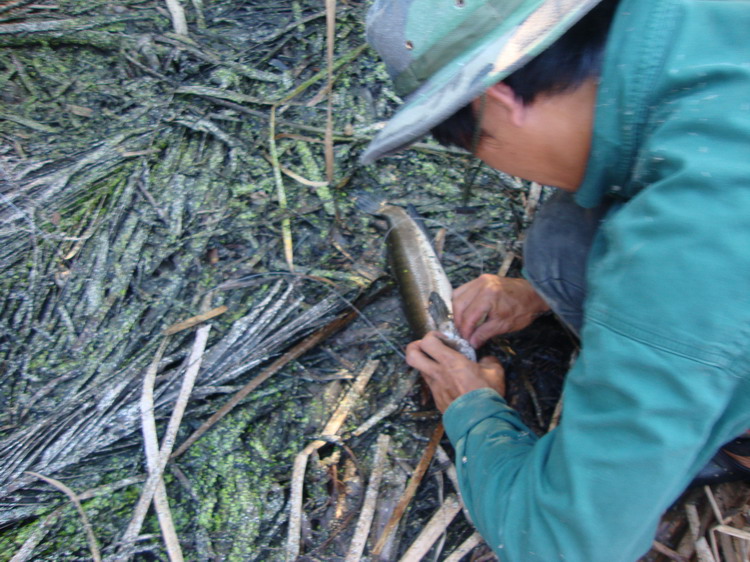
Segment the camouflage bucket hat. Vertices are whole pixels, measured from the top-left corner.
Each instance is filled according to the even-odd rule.
[[[479,96],[490,86],[500,81],[553,43],[601,0],[376,0],[367,15],[367,39],[383,59],[398,92],[406,101],[366,149],[361,158],[364,165],[404,148],[426,134],[433,127]]]

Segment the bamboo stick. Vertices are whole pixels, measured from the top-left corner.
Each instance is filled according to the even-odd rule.
[[[376,451],[369,483],[365,494],[365,498],[345,562],[358,562],[363,554],[373,519],[380,485],[385,467],[387,451],[390,443],[390,437],[386,434],[379,434],[376,444]]]
[[[435,429],[415,471],[408,483],[403,495],[386,525],[377,543],[372,552],[373,557],[379,556],[390,536],[397,526],[410,502],[413,498],[419,485],[431,462],[437,447],[444,433],[444,428],[442,422],[439,422]]]
[[[460,502],[455,494],[450,494],[446,498],[442,505],[436,512],[422,530],[418,537],[417,537],[401,558],[401,562],[408,562],[422,559],[447,528],[461,509]]]

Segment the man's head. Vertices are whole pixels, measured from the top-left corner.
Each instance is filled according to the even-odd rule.
[[[502,79],[503,83],[510,87],[517,99],[525,105],[530,105],[541,93],[549,95],[572,91],[590,78],[599,76],[609,26],[619,0],[603,0],[546,49],[527,63]],[[478,118],[470,102],[451,116],[434,126],[431,131],[436,140],[447,146],[452,145],[471,150],[478,130]]]
[[[604,30],[593,40],[575,24],[601,2],[603,6],[592,12],[588,20],[610,20],[617,0],[446,0],[377,0],[368,17],[368,39],[381,54],[400,94],[409,98],[363,155],[363,162],[371,162],[383,155],[407,146],[433,129],[440,142],[452,142],[470,149],[476,128],[476,99],[502,81],[524,105],[530,104],[541,94],[562,93],[579,86],[597,72],[608,25],[595,24]],[[584,43],[598,45],[594,48],[576,46],[583,35]]]

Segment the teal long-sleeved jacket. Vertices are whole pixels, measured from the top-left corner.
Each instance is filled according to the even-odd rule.
[[[633,561],[649,550],[659,518],[722,444],[750,428],[750,8],[748,0],[622,0],[609,35],[598,93],[591,153],[584,181],[575,197],[580,205],[591,208],[609,196],[619,200],[599,231],[589,258],[581,355],[565,380],[563,419],[558,427],[538,440],[494,390],[476,390],[455,400],[443,416],[447,432],[454,445],[462,495],[477,528],[503,562],[568,560],[576,562]]]

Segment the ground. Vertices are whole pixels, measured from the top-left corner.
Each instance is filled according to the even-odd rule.
[[[383,470],[367,557],[436,434],[439,418],[425,390],[399,356],[410,337],[385,265],[382,225],[352,204],[359,191],[416,208],[443,251],[443,261],[454,286],[487,271],[519,275],[522,232],[545,192],[478,165],[464,154],[428,142],[369,167],[359,165],[358,154],[398,102],[381,64],[363,41],[364,3],[340,3],[336,6],[332,86],[328,78],[326,14],[323,4],[300,0],[182,2],[186,31],[179,26],[180,10],[161,0],[35,2],[16,0],[0,5],[0,330],[0,496],[0,560],[75,560],[100,550],[105,558],[132,555],[141,560],[168,559],[163,527],[152,509],[131,532],[148,470],[144,448],[153,422],[161,445],[180,454],[167,463],[163,478],[174,530],[187,560],[282,560],[291,549],[304,559],[343,560],[353,537],[371,474]],[[509,372],[510,400],[535,432],[545,433],[553,417],[565,371],[575,355],[575,342],[550,316],[520,334],[495,341],[487,352],[501,356]],[[444,438],[382,556],[399,559],[453,492],[449,442]],[[681,499],[660,530],[660,552],[649,553],[648,560],[696,556],[694,544],[716,521],[703,490]],[[746,527],[747,489],[732,485],[715,491],[729,527]],[[443,560],[474,532],[460,512],[430,552],[430,559]],[[183,417],[175,403],[196,356],[202,358]],[[360,313],[337,331],[329,327],[355,304]],[[492,559],[481,543],[466,554],[466,560]],[[188,448],[180,445],[206,422],[211,427]],[[380,436],[389,436],[388,452],[374,465]],[[694,536],[687,529],[693,504],[700,520]],[[306,471],[292,471],[305,449],[310,453]],[[248,394],[231,410],[224,405],[242,388]],[[62,489],[79,499],[87,524]],[[289,528],[298,529],[299,544],[289,546]],[[365,428],[361,425],[378,412],[383,415]]]

